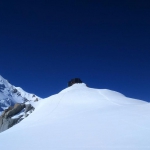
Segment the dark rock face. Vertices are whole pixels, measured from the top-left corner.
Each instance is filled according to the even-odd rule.
[[[0,90],[4,90],[5,89],[5,85],[4,84],[0,84]]]
[[[25,104],[15,104],[13,108],[7,112],[5,113],[5,117],[8,118],[13,116],[20,112],[24,107],[25,109]]]
[[[25,107],[25,113],[29,112],[28,111],[32,112],[34,109],[34,108],[31,104],[27,104]]]
[[[12,92],[13,93],[17,93],[19,91],[17,89],[13,89]]]
[[[38,101],[38,98],[37,98],[33,101],[36,102]]]
[[[16,104],[12,107],[12,106],[5,110],[4,111],[1,115],[0,118],[0,132],[2,132],[8,129],[18,123],[22,120],[24,119],[24,117],[28,116],[30,112],[31,114],[34,109],[34,107],[30,104],[25,104],[21,103],[21,104],[18,103]],[[17,117],[13,118],[11,118],[19,113],[22,112],[23,115],[18,115]]]
[[[17,123],[18,119],[16,119],[6,118],[8,119],[0,117],[0,132],[2,132],[8,129]]]
[[[75,79],[71,79],[68,83],[68,87],[69,87],[76,83],[82,83],[82,82],[80,78],[73,78]]]

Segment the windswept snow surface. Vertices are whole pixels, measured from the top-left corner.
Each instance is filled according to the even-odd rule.
[[[66,89],[55,95],[49,97],[41,101],[39,101],[34,112],[27,118],[20,123],[6,131],[0,134],[0,150],[7,150],[11,148],[11,150],[150,150],[150,104],[146,102],[134,99],[128,98],[121,94],[120,93],[104,89],[95,89],[89,88],[84,84],[76,84]]]

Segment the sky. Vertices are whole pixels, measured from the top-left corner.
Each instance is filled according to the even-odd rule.
[[[78,77],[91,88],[109,89],[112,90],[117,91],[129,97],[150,101],[150,92],[149,94],[150,81],[150,2],[137,0],[127,0],[123,1],[117,0],[103,0],[57,0],[53,1],[49,0],[28,0],[24,1],[16,0],[0,0],[0,74],[9,81],[13,85],[22,87],[26,91],[33,93],[43,98],[47,97],[58,92],[67,87],[68,81],[73,78]]]

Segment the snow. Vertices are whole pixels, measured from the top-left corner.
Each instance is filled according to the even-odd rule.
[[[0,113],[1,115],[1,111],[2,111],[10,106],[12,106],[16,103],[24,103],[26,100],[30,102],[28,103],[34,103],[34,99],[35,101],[37,97],[39,101],[41,98],[33,94],[28,93],[23,90],[22,88],[18,87],[16,87],[12,85],[5,79],[0,75]]]
[[[150,104],[144,101],[128,98],[121,94],[117,92],[105,89],[95,89],[89,88],[84,84],[76,84],[63,90],[59,93],[51,96],[38,102],[37,103],[35,111],[28,117],[18,124],[6,131],[0,134],[0,145],[2,150],[7,150],[11,147],[12,150],[81,150],[150,150],[150,141],[149,137],[150,133]]]

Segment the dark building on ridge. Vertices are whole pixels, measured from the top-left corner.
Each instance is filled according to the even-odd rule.
[[[71,79],[68,83],[68,87],[69,87],[76,83],[82,83],[82,82],[80,78],[73,78],[75,79]]]

